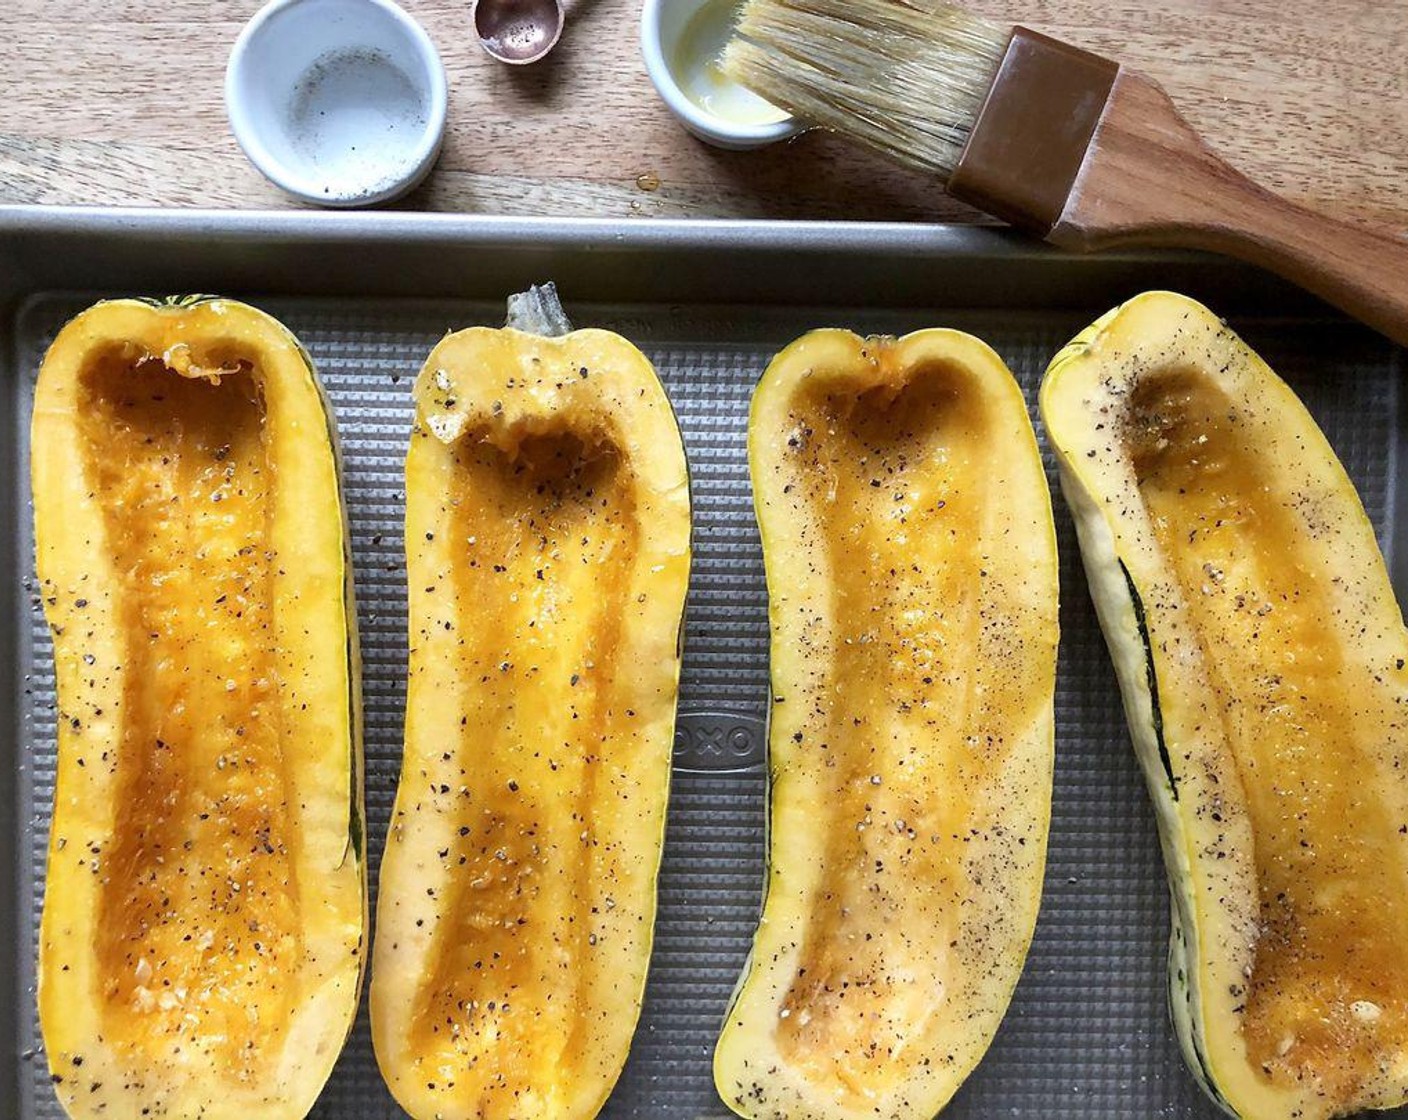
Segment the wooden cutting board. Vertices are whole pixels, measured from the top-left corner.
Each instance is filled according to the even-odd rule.
[[[402,0],[429,30],[447,66],[451,88],[449,132],[439,166],[427,183],[400,205],[405,208],[510,214],[977,220],[922,176],[889,167],[831,137],[810,134],[788,145],[753,153],[716,152],[684,134],[655,96],[638,55],[638,0],[569,0],[568,25],[558,49],[543,63],[516,72],[485,57],[468,26],[468,0]],[[1141,66],[1165,83],[1193,122],[1235,165],[1293,199],[1316,202],[1329,212],[1408,228],[1408,4],[1403,0],[1168,0],[1153,6],[1128,0],[976,0],[971,7],[994,20],[1023,22]],[[259,1],[7,0],[0,6],[0,201],[230,207],[295,206],[246,162],[228,131],[221,93],[229,46]]]

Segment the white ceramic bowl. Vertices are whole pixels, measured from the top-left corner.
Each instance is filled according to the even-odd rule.
[[[348,207],[386,202],[412,189],[425,177],[439,154],[446,118],[447,86],[443,64],[423,28],[391,0],[272,0],[255,15],[236,40],[227,68],[225,92],[230,125],[244,153],[264,175],[293,196],[325,206]]]
[[[709,109],[707,97],[698,96],[702,87],[707,93],[708,83],[699,84],[700,73],[722,45],[720,18],[728,21],[733,5],[727,0],[644,0],[641,25],[641,45],[647,71],[662,99],[685,128],[704,141],[721,148],[738,150],[756,148],[793,137],[807,128],[804,123],[780,110],[772,110],[772,119],[742,119]],[[711,27],[699,34],[701,16]],[[753,105],[770,109],[760,98]]]

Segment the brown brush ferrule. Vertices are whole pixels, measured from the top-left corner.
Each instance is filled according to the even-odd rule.
[[[1119,68],[1118,64],[1022,27],[1016,28],[947,188],[952,196],[1043,237],[1058,223],[1107,102]]]

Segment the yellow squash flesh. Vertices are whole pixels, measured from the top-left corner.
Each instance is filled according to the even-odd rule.
[[[952,330],[926,330],[895,340],[822,329],[794,342],[771,363],[754,394],[749,426],[750,462],[768,582],[772,639],[770,854],[763,918],[715,1053],[718,1093],[736,1113],[761,1120],[928,1120],[945,1105],[987,1049],[1011,997],[1030,943],[1039,904],[1050,810],[1058,582],[1052,513],[1041,460],[1020,389],[1000,359],[979,340]]]
[[[41,934],[38,1001],[46,1052],[59,1100],[72,1117],[299,1118],[311,1108],[349,1032],[359,993],[365,916],[357,642],[332,420],[306,353],[274,319],[242,304],[202,297],[159,304],[128,300],[97,304],[64,327],[38,375],[32,426],[32,477],[40,589],[53,636],[59,712],[57,776]]]
[[[1247,1120],[1312,1120],[1398,1104],[1408,1098],[1408,697],[1408,638],[1371,525],[1334,451],[1294,393],[1215,315],[1185,296],[1156,292],[1138,297],[1084,331],[1051,365],[1042,390],[1042,412],[1076,521],[1092,593],[1117,671],[1133,736],[1157,811],[1173,895],[1172,1010],[1189,1065],[1219,1104]]]
[[[551,339],[513,329],[474,328],[448,336],[432,351],[415,387],[417,416],[406,464],[406,535],[411,645],[403,768],[381,873],[371,1004],[373,1037],[381,1070],[400,1105],[422,1120],[565,1120],[595,1116],[620,1074],[638,1016],[651,944],[669,779],[679,666],[679,636],[689,568],[690,506],[684,451],[670,406],[648,360],[622,337],[586,329]]]

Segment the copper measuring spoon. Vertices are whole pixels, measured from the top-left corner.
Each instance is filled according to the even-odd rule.
[[[564,12],[561,0],[475,0],[471,13],[474,28],[486,52],[501,62],[513,65],[523,65],[537,61],[547,55],[557,43],[563,29]]]

